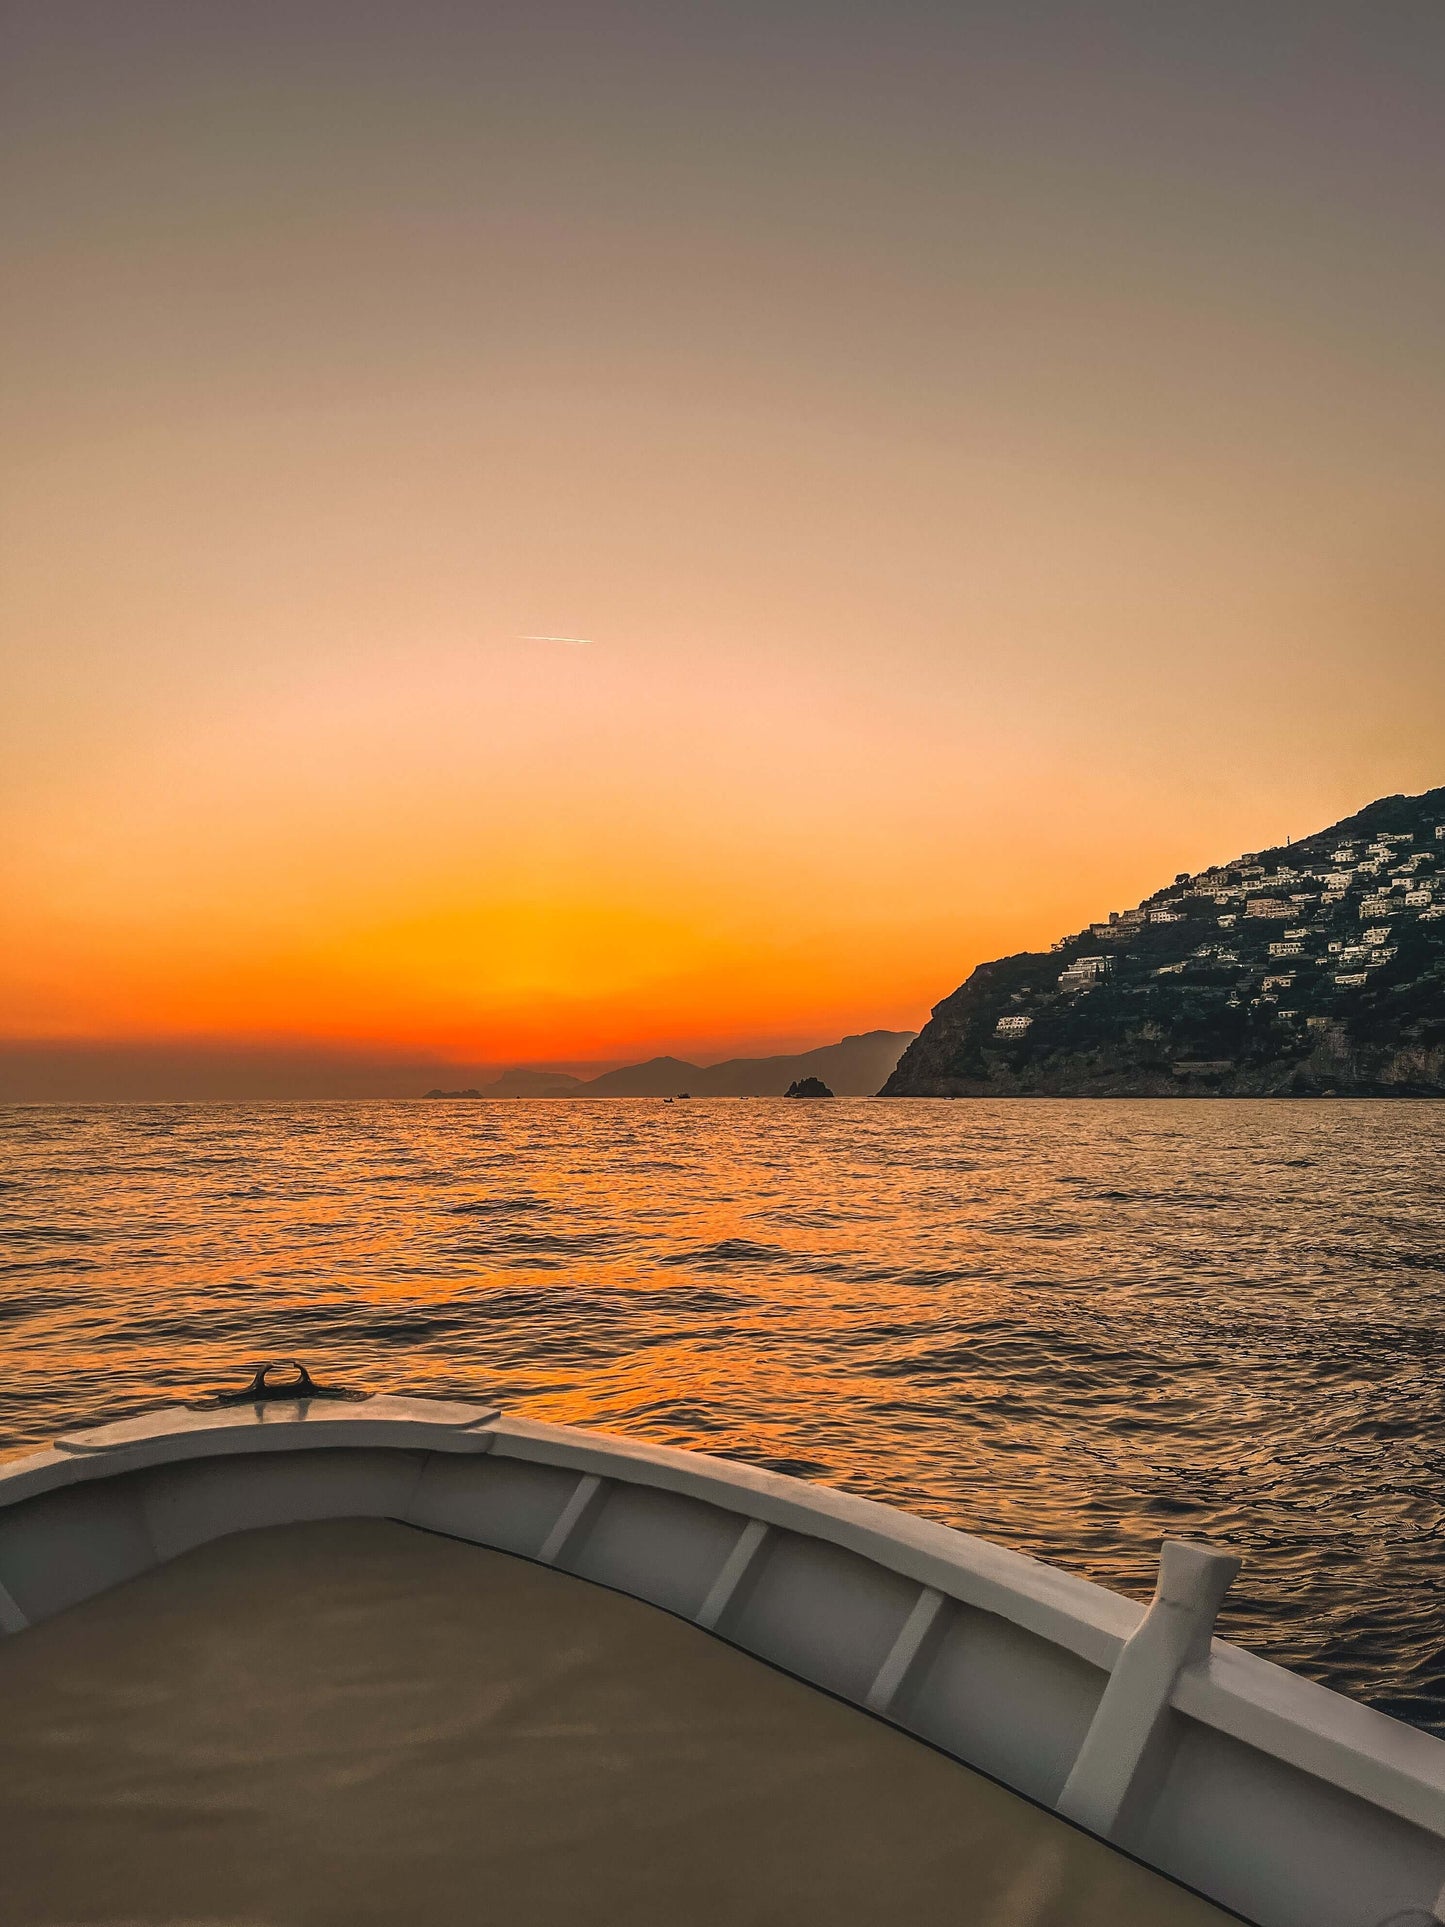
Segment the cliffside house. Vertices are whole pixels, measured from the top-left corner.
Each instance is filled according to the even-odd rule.
[[[1023,1033],[1032,1025],[1033,1017],[1026,1015],[1007,1015],[999,1018],[995,1025],[995,1033],[1007,1035]]]
[[[1067,991],[1089,989],[1112,972],[1112,960],[1101,955],[1076,958],[1058,977],[1058,987]]]

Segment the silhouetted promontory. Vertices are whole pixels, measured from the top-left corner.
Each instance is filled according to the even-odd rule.
[[[782,1097],[799,1079],[816,1078],[841,1096],[861,1096],[875,1093],[915,1033],[876,1030],[800,1053],[730,1059],[705,1067],[667,1055],[612,1070],[585,1081],[567,1073],[523,1068],[509,1070],[477,1092],[429,1091],[426,1096],[541,1097],[669,1097],[687,1094],[697,1097]]]

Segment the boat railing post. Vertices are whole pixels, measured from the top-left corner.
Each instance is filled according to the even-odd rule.
[[[8,1635],[29,1629],[30,1621],[3,1583],[0,1583],[0,1634]]]
[[[1219,1607],[1242,1561],[1231,1552],[1170,1539],[1162,1544],[1157,1589],[1148,1611],[1122,1649],[1056,1807],[1060,1814],[1107,1838],[1136,1786],[1147,1748],[1167,1712],[1179,1672],[1207,1657]]]
[[[695,1617],[695,1623],[706,1630],[716,1630],[724,1614],[758,1560],[770,1538],[770,1527],[762,1521],[753,1519],[745,1522],[737,1539]]]
[[[582,1476],[559,1516],[553,1525],[536,1556],[538,1562],[544,1565],[555,1565],[569,1546],[589,1525],[608,1495],[607,1483],[597,1475],[587,1474]]]

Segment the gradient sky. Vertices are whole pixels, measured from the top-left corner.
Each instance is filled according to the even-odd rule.
[[[686,5],[10,0],[3,13],[4,555],[0,568],[0,1067],[84,1055],[260,1050],[568,1065],[809,1045],[872,1026],[911,1027],[983,957],[1042,944],[1198,865],[1318,827],[1377,796],[1445,778],[1445,6],[1370,2]]]

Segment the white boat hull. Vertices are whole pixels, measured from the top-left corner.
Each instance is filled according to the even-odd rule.
[[[831,1489],[721,1460],[615,1437],[505,1418],[485,1407],[377,1397],[357,1404],[287,1400],[198,1412],[178,1408],[80,1434],[0,1471],[0,1625],[12,1634],[202,1543],[249,1528],[335,1518],[388,1518],[532,1559],[660,1606],[924,1739],[1266,1927],[1370,1927],[1402,1909],[1432,1910],[1445,1884],[1445,1744],[1214,1638],[1209,1628],[1235,1562],[1201,1548],[1168,1547],[1152,1607],[965,1534]]]

